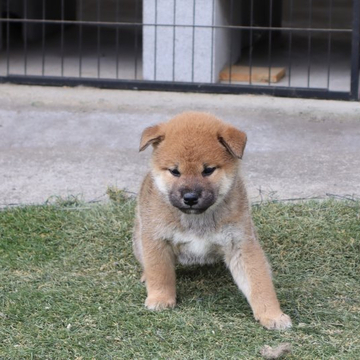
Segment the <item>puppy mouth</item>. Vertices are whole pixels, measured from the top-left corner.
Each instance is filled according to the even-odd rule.
[[[204,213],[207,209],[208,208],[204,209],[200,209],[188,208],[177,208],[181,211],[186,214],[200,214]]]
[[[212,203],[208,204],[204,204],[188,205],[182,203],[184,202],[178,201],[173,201],[171,202],[173,206],[181,211],[182,213],[187,214],[201,214],[211,207]]]

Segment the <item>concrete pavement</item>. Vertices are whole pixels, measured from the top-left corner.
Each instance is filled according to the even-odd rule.
[[[181,111],[194,110],[211,112],[245,131],[249,137],[243,162],[243,172],[246,179],[251,200],[256,201],[265,198],[287,199],[292,198],[324,197],[328,194],[360,197],[360,102],[348,102],[293,99],[246,95],[219,95],[110,90],[86,88],[58,88],[1,84],[0,89],[0,206],[15,204],[43,203],[51,196],[79,195],[85,200],[106,199],[105,193],[108,186],[115,186],[137,192],[142,176],[147,171],[150,150],[138,154],[139,137],[143,128],[161,121],[165,121]]]

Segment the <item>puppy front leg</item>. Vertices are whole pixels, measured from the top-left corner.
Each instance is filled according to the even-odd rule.
[[[174,255],[170,246],[163,241],[149,242],[151,241],[143,241],[144,246],[143,261],[144,272],[143,277],[146,281],[147,295],[145,306],[151,310],[161,310],[167,308],[173,308],[176,303],[176,288],[175,265]]]
[[[226,254],[225,262],[229,268],[236,283],[247,299],[252,309],[255,319],[259,321],[262,325],[268,329],[284,329],[292,327],[291,320],[289,316],[283,313],[280,307],[271,278],[270,268],[263,251],[255,237],[250,237],[235,249]]]

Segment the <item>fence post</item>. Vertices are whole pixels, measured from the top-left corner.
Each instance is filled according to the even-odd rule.
[[[353,100],[359,100],[359,78],[360,56],[360,0],[353,0],[353,11],[352,34],[352,51],[351,60],[351,78],[350,99]]]

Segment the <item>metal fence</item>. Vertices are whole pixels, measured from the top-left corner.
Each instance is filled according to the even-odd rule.
[[[13,83],[74,86],[85,85],[109,88],[186,91],[224,93],[257,93],[283,96],[359,100],[360,28],[360,0],[136,0],[0,0],[0,81]]]

